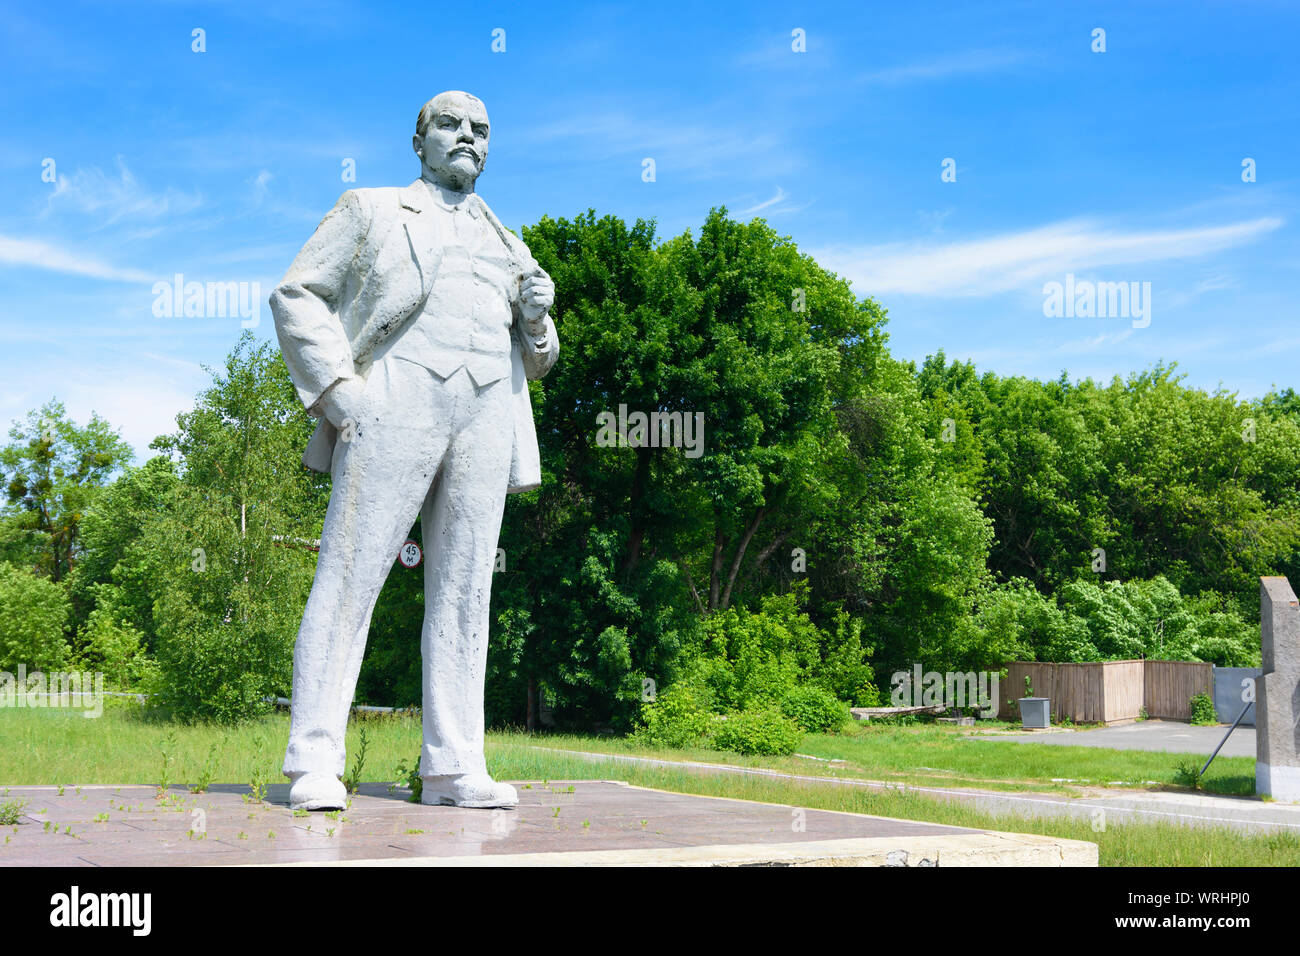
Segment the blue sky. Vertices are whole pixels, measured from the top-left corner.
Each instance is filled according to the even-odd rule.
[[[656,219],[661,237],[696,229],[713,205],[766,221],[887,308],[893,354],[918,361],[938,350],[1002,374],[1104,378],[1175,361],[1192,385],[1258,397],[1272,386],[1300,386],[1300,334],[1294,288],[1300,262],[1300,74],[1294,48],[1300,21],[1295,5],[1256,3],[736,4],[732,11],[704,4],[427,4],[312,2],[10,5],[0,22],[0,189],[0,422],[7,423],[56,395],[81,422],[95,409],[120,428],[139,453],[186,408],[242,332],[239,317],[156,317],[153,285],[181,273],[187,281],[259,283],[261,338],[275,338],[265,299],[315,225],[346,187],[407,184],[419,174],[409,143],[419,105],[441,89],[467,89],[486,101],[493,125],[491,155],[478,189],[509,226],[585,212]],[[1151,283],[1151,319],[1044,316],[1044,283],[1075,281]],[[1256,182],[1242,182],[1243,159],[1255,160]],[[655,159],[655,182],[642,181],[643,159]],[[806,53],[792,50],[794,29],[805,31]],[[355,161],[356,183],[341,180],[345,160]],[[1093,52],[1095,28],[1105,29],[1105,53]],[[505,30],[505,52],[493,52],[493,30]],[[953,159],[957,181],[942,181],[944,159]],[[192,51],[194,29],[204,30],[205,52]]]

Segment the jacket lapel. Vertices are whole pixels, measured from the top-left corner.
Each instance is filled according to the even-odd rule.
[[[480,196],[476,192],[473,198],[486,221],[497,234],[506,248],[511,258],[514,269],[521,273],[529,271],[529,263],[525,260],[532,260],[525,247],[521,255],[522,242],[507,230]]]
[[[435,252],[439,248],[433,216],[428,211],[433,201],[423,180],[418,179],[400,191],[399,198],[403,223],[406,233],[411,255],[420,273],[422,298],[428,295],[436,271]]]

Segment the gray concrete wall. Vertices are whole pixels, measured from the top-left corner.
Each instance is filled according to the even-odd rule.
[[[1225,723],[1230,723],[1235,720],[1243,705],[1242,695],[1243,691],[1242,682],[1244,678],[1259,678],[1262,673],[1261,668],[1234,667],[1221,667],[1215,666],[1213,670],[1213,700],[1219,720]],[[1256,722],[1256,708],[1252,705],[1241,722],[1241,726],[1254,726]]]

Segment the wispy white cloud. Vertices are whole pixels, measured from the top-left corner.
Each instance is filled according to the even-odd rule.
[[[944,232],[944,222],[955,212],[955,207],[950,206],[940,210],[918,210],[917,215],[923,228],[928,232],[937,234]]]
[[[1240,337],[1216,331],[1200,335],[1177,333],[1176,341],[1167,336],[1155,336],[1127,327],[1055,343],[1049,338],[1027,338],[1014,344],[996,345],[951,346],[945,349],[950,357],[972,362],[981,367],[998,369],[1004,374],[1027,374],[1042,378],[1051,377],[1068,367],[1071,379],[1089,377],[1104,382],[1117,372],[1123,374],[1171,358],[1171,347],[1175,348],[1180,364],[1198,356],[1217,357],[1232,354],[1234,358],[1247,358],[1300,347],[1300,338],[1278,339],[1265,346],[1242,350]],[[1243,394],[1263,394],[1256,383],[1242,384]]]
[[[1112,349],[1133,338],[1135,330],[1126,323],[1124,327],[1054,342],[1051,338],[1023,339],[1012,344],[1000,346],[984,345],[963,350],[963,345],[950,346],[946,350],[954,357],[960,354],[962,358],[983,366],[1039,367],[1041,374],[1050,374],[1042,369],[1052,369],[1056,360],[1092,357],[1113,353]]]
[[[1238,285],[1236,278],[1230,275],[1219,273],[1207,277],[1198,282],[1192,293],[1197,294],[1234,288]]]
[[[734,217],[742,220],[767,210],[768,215],[785,214],[797,212],[812,204],[812,200],[802,203],[796,203],[788,202],[789,196],[782,187],[778,186],[774,195],[768,199],[749,207],[735,212]]]
[[[1101,266],[1122,266],[1200,256],[1253,241],[1283,225],[1282,218],[1266,217],[1224,225],[1153,231],[1124,231],[1085,220],[1072,220],[1023,231],[958,242],[918,241],[883,245],[837,246],[810,251],[821,264],[850,280],[860,292],[873,295],[895,293],[942,297],[982,296],[1031,287],[1035,282]]]
[[[259,207],[268,194],[270,181],[275,177],[269,170],[261,169],[257,175],[250,182],[253,188],[253,204]]]
[[[738,211],[736,215],[740,217],[754,214],[762,210],[770,207],[784,200],[786,196],[784,189],[778,186],[775,194],[770,198],[746,209]]]
[[[944,79],[954,76],[1000,71],[1025,62],[1027,57],[1023,52],[1010,50],[971,50],[872,71],[856,77],[858,82],[873,85],[897,85],[912,82]]]
[[[70,174],[60,172],[48,200],[47,213],[67,208],[95,217],[99,226],[109,225],[121,219],[154,219],[191,212],[204,204],[200,193],[187,194],[171,188],[151,192],[138,181],[121,157],[117,157],[117,176],[108,175],[99,167],[79,168]]]
[[[1235,276],[1221,271],[1202,278],[1189,288],[1168,291],[1164,307],[1164,311],[1175,311],[1189,305],[1201,296],[1210,293],[1238,288],[1240,283]]]
[[[741,47],[730,59],[731,66],[741,69],[770,71],[779,69],[803,72],[831,68],[839,61],[837,44],[832,33],[815,29],[804,30],[801,38],[804,52],[796,52],[796,38],[792,27],[779,31],[766,31],[754,37],[748,46]]]
[[[147,447],[157,436],[176,432],[176,415],[194,408],[196,389],[186,389],[167,382],[143,379],[128,384],[120,379],[110,387],[78,385],[65,389],[68,412],[78,421],[88,420],[92,412],[98,414],[121,432],[122,436],[135,449],[137,465],[155,454]]]
[[[143,351],[138,353],[140,357],[181,370],[195,376],[201,376],[206,374],[201,363],[148,351]]]
[[[92,255],[51,244],[41,240],[11,237],[0,235],[0,264],[33,267],[45,270],[114,281],[137,282],[154,282],[155,275],[140,270],[121,267],[106,262]]]
[[[1118,331],[1104,332],[1089,336],[1060,343],[1050,350],[1052,354],[1064,356],[1072,356],[1092,353],[1124,341],[1131,337],[1134,331],[1131,326],[1126,326]]]
[[[59,355],[28,370],[14,374],[0,398],[0,425],[24,418],[28,411],[55,397],[63,401],[72,419],[84,424],[94,412],[108,421],[135,450],[137,465],[155,453],[147,447],[155,437],[176,431],[175,415],[193,408],[196,395],[211,379],[195,364],[177,361],[153,353],[82,349]]]
[[[1291,336],[1272,339],[1268,342],[1241,352],[1241,355],[1249,357],[1271,356],[1276,354],[1295,351],[1300,353],[1300,337]]]
[[[640,117],[624,113],[609,112],[540,124],[518,132],[521,141],[543,144],[544,151],[559,143],[567,161],[577,149],[588,162],[630,157],[638,162],[645,158],[654,158],[659,176],[670,170],[706,171],[714,176],[735,168],[735,160],[744,159],[751,165],[751,172],[759,172],[757,165],[761,160],[764,169],[791,168],[797,157],[789,153],[785,135],[771,129],[760,132],[721,122]]]

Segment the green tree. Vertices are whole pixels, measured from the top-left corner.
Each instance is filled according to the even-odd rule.
[[[178,432],[155,441],[153,446],[176,457],[180,477],[159,513],[151,514],[137,543],[128,549],[124,561],[144,563],[157,574],[158,584],[153,610],[158,670],[154,677],[158,702],[183,720],[238,721],[266,710],[265,698],[289,693],[293,644],[314,569],[314,554],[297,544],[319,537],[325,482],[302,467],[299,457],[312,425],[298,401],[278,353],[245,334],[192,411],[178,415]]]
[[[12,441],[0,450],[0,476],[6,488],[0,542],[4,558],[30,566],[57,582],[69,575],[81,553],[79,534],[82,517],[110,477],[133,457],[129,445],[101,418],[93,413],[87,426],[81,428],[67,416],[63,403],[54,400],[27,415],[25,423],[15,423],[9,433]]]
[[[70,613],[68,597],[63,586],[35,573],[6,563],[0,563],[0,670],[14,672],[21,663],[29,670],[58,670],[67,663],[69,649],[64,637],[64,628]]]
[[[946,450],[911,366],[882,354],[855,380],[855,391],[837,409],[848,452],[823,482],[834,489],[837,502],[804,531],[813,599],[810,611],[824,628],[839,610],[859,619],[874,650],[873,665],[882,675],[920,663],[942,670],[963,665],[974,651],[958,639],[987,583],[986,562],[991,542],[991,525],[943,458]]]
[[[699,232],[656,245],[653,225],[585,215],[571,221],[544,219],[524,234],[539,261],[555,279],[564,353],[544,383],[534,383],[544,478],[540,493],[509,505],[503,539],[509,570],[497,580],[498,619],[507,638],[494,652],[496,670],[529,700],[545,684],[562,709],[625,723],[636,710],[642,677],[671,682],[680,647],[697,636],[701,618],[762,596],[771,586],[762,568],[787,540],[844,503],[829,475],[847,470],[847,444],[835,409],[882,348],[881,313],[759,220],[741,225],[714,209]],[[680,416],[688,426],[703,421],[702,445],[601,441],[602,415],[617,415],[620,411]]]
[[[1164,365],[1100,386],[1090,380],[1072,383],[1064,373],[1054,383],[986,374],[976,379],[970,366],[946,365],[941,354],[927,360],[917,378],[934,417],[943,414],[956,421],[956,440],[940,457],[964,485],[973,487],[996,532],[988,567],[1001,582],[1023,577],[1046,593],[1055,593],[1069,581],[1165,577],[1186,595],[1209,591],[1234,596],[1244,607],[1252,601],[1260,574],[1300,574],[1300,421],[1292,413],[1293,393],[1274,393],[1250,404],[1225,391],[1212,394],[1182,386],[1173,366]]]
[[[141,546],[142,535],[152,522],[166,520],[177,493],[180,480],[177,463],[159,454],[140,467],[129,467],[90,504],[80,525],[83,553],[68,580],[78,628],[85,627],[96,608],[109,606],[107,615],[114,623],[139,634],[146,652],[154,647],[156,629],[153,618],[154,604],[161,595],[160,587],[165,578],[153,552]]]
[[[129,625],[123,623],[114,613],[114,608],[109,601],[102,601],[91,613],[79,636],[78,664],[81,668],[102,672],[114,686],[127,687],[135,683],[148,665],[142,647],[142,635]]]

